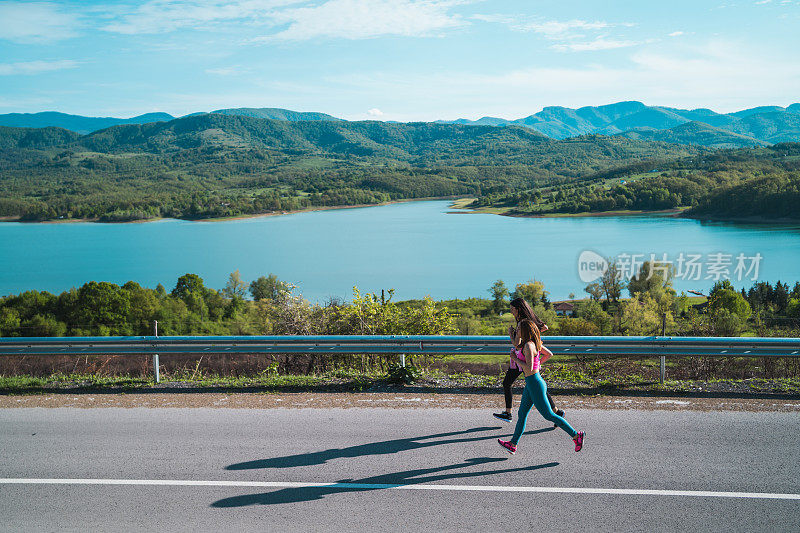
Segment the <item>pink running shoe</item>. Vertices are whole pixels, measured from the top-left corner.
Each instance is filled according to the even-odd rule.
[[[517,446],[513,445],[510,441],[504,441],[500,439],[498,439],[498,443],[503,447],[511,454],[515,454]]]
[[[585,436],[585,433],[581,431],[576,436],[573,440],[575,443],[575,452],[579,452],[582,448]]]

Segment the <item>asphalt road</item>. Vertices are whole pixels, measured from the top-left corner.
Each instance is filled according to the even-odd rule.
[[[406,531],[800,531],[800,418],[794,413],[572,410],[566,414],[576,427],[588,432],[584,450],[576,454],[568,437],[533,414],[516,456],[509,455],[495,442],[513,429],[478,409],[115,409],[18,409],[0,409],[0,529],[7,531]],[[68,483],[46,480],[81,480]]]

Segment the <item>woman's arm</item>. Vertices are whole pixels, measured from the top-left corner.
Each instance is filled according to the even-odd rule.
[[[552,357],[553,353],[547,348],[543,345],[542,346],[540,353],[540,363],[544,363],[545,362],[550,358]]]
[[[526,376],[530,374],[532,370],[532,365],[533,357],[530,345],[531,345],[531,341],[525,343],[522,350],[525,360],[518,360],[518,365],[522,369]]]

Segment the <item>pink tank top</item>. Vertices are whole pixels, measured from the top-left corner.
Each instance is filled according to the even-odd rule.
[[[512,353],[510,361],[510,368],[522,370],[522,366],[518,364],[518,362],[514,359],[524,362],[525,358],[523,351],[521,350],[512,349]],[[532,365],[532,373],[537,373],[540,369],[540,357],[538,352],[534,354]]]

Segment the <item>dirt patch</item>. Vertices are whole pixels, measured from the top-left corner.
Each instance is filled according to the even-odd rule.
[[[107,408],[226,408],[255,409],[288,408],[443,408],[501,410],[502,395],[443,393],[385,392],[344,393],[157,393],[46,394],[31,396],[0,396],[0,408]],[[800,412],[800,400],[705,398],[667,397],[614,397],[556,396],[555,400],[559,408],[567,410],[575,409],[632,410],[794,412]]]

